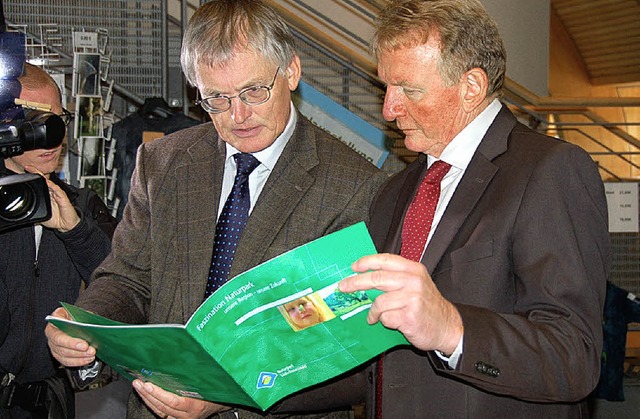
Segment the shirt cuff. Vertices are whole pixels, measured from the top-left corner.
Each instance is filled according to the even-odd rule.
[[[457,365],[462,354],[464,335],[460,339],[460,340],[453,353],[449,357],[445,356],[442,352],[438,350],[434,351],[438,357],[446,363],[451,369],[455,369]]]

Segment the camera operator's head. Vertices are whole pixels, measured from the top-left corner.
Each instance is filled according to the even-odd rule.
[[[37,66],[25,62],[23,75],[19,79],[21,86],[20,99],[28,101],[51,106],[50,112],[59,115],[63,114],[60,91],[55,81],[47,72]],[[5,166],[10,170],[16,173],[26,173],[25,167],[30,166],[35,167],[47,177],[58,168],[62,147],[62,143],[56,147],[49,149],[35,149],[26,151],[22,154],[10,157],[5,159]]]

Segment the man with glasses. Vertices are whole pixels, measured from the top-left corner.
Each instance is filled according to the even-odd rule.
[[[209,293],[226,280],[269,259],[324,235],[368,218],[369,203],[386,176],[354,151],[313,124],[296,110],[291,101],[291,92],[296,89],[301,76],[300,60],[295,51],[294,40],[283,19],[260,1],[238,0],[219,0],[203,5],[190,20],[183,39],[181,62],[187,80],[197,88],[201,98],[198,102],[209,115],[212,122],[183,130],[143,145],[139,149],[128,202],[114,238],[113,251],[96,272],[93,283],[77,302],[81,307],[125,323],[185,323]],[[222,405],[178,396],[136,379],[133,384],[138,396],[130,398],[128,414],[132,417],[206,417],[219,411],[231,417],[262,417],[261,413],[242,410],[231,413]],[[94,361],[95,350],[82,340],[71,338],[51,325],[46,330],[53,355],[66,366],[81,366]],[[246,196],[247,188],[249,199],[248,218],[236,244],[222,251],[216,231],[229,216],[225,204],[228,196]],[[344,411],[318,417],[349,417],[350,405],[340,398],[349,392],[336,390],[324,399],[309,397],[304,408],[309,411],[343,407]],[[235,177],[248,177],[248,186],[235,187]],[[232,261],[230,269],[219,256],[225,252]],[[64,309],[57,309],[53,315],[66,316]],[[350,382],[353,386],[364,387],[364,382]]]
[[[0,280],[6,287],[7,308],[9,313],[8,331],[4,343],[0,343],[0,417],[46,417],[47,408],[53,408],[37,397],[38,391],[44,398],[47,387],[45,380],[50,383],[59,371],[59,365],[50,355],[43,329],[46,323],[45,316],[58,306],[61,301],[74,302],[78,296],[83,283],[88,283],[92,272],[110,251],[110,241],[116,222],[99,196],[89,189],[79,189],[66,184],[54,173],[60,164],[62,143],[54,148],[30,150],[4,160],[7,170],[16,173],[39,173],[47,179],[51,199],[52,217],[38,225],[27,225],[4,231],[0,236],[2,255],[0,259]],[[21,89],[19,98],[29,106],[34,106],[60,115],[67,124],[71,120],[62,108],[60,91],[54,80],[42,69],[27,63],[20,79]],[[68,408],[73,408],[73,392],[71,396]],[[57,382],[65,383],[66,375]]]

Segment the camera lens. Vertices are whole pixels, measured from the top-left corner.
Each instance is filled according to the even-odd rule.
[[[34,209],[34,204],[36,200],[35,192],[29,183],[19,183],[0,186],[0,218],[7,221],[19,221],[30,216]]]
[[[0,176],[0,232],[8,229],[12,229],[22,225],[31,224],[48,220],[51,216],[51,205],[49,193],[45,178],[39,175],[27,173]]]
[[[52,113],[32,110],[27,110],[25,114],[24,122],[20,128],[22,132],[22,145],[24,150],[43,149],[49,149],[54,148],[61,144],[66,132],[66,126],[61,117]]]

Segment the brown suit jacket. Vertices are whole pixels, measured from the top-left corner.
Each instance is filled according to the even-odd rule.
[[[127,207],[113,239],[112,252],[96,271],[91,285],[80,297],[77,304],[107,317],[129,323],[185,323],[203,300],[210,264],[224,167],[225,145],[209,122],[142,145],[139,149]],[[321,236],[366,219],[371,200],[387,176],[340,141],[332,137],[299,114],[295,132],[283,151],[254,207],[236,251],[231,271],[231,277],[275,256]],[[129,402],[129,413],[137,418],[150,415],[136,399]]]
[[[455,370],[451,370],[432,352],[425,353],[411,348],[401,348],[387,354],[384,363],[384,418],[466,417],[475,418],[574,417],[586,416],[584,399],[597,384],[602,346],[602,311],[610,261],[607,209],[603,186],[596,165],[582,149],[563,141],[543,136],[518,123],[504,105],[475,153],[430,241],[422,261],[443,296],[453,302],[461,314],[465,328],[463,354]],[[426,169],[426,159],[424,155],[382,187],[372,207],[370,229],[380,252],[399,253],[401,228],[405,211]],[[373,382],[368,406],[373,407]]]

